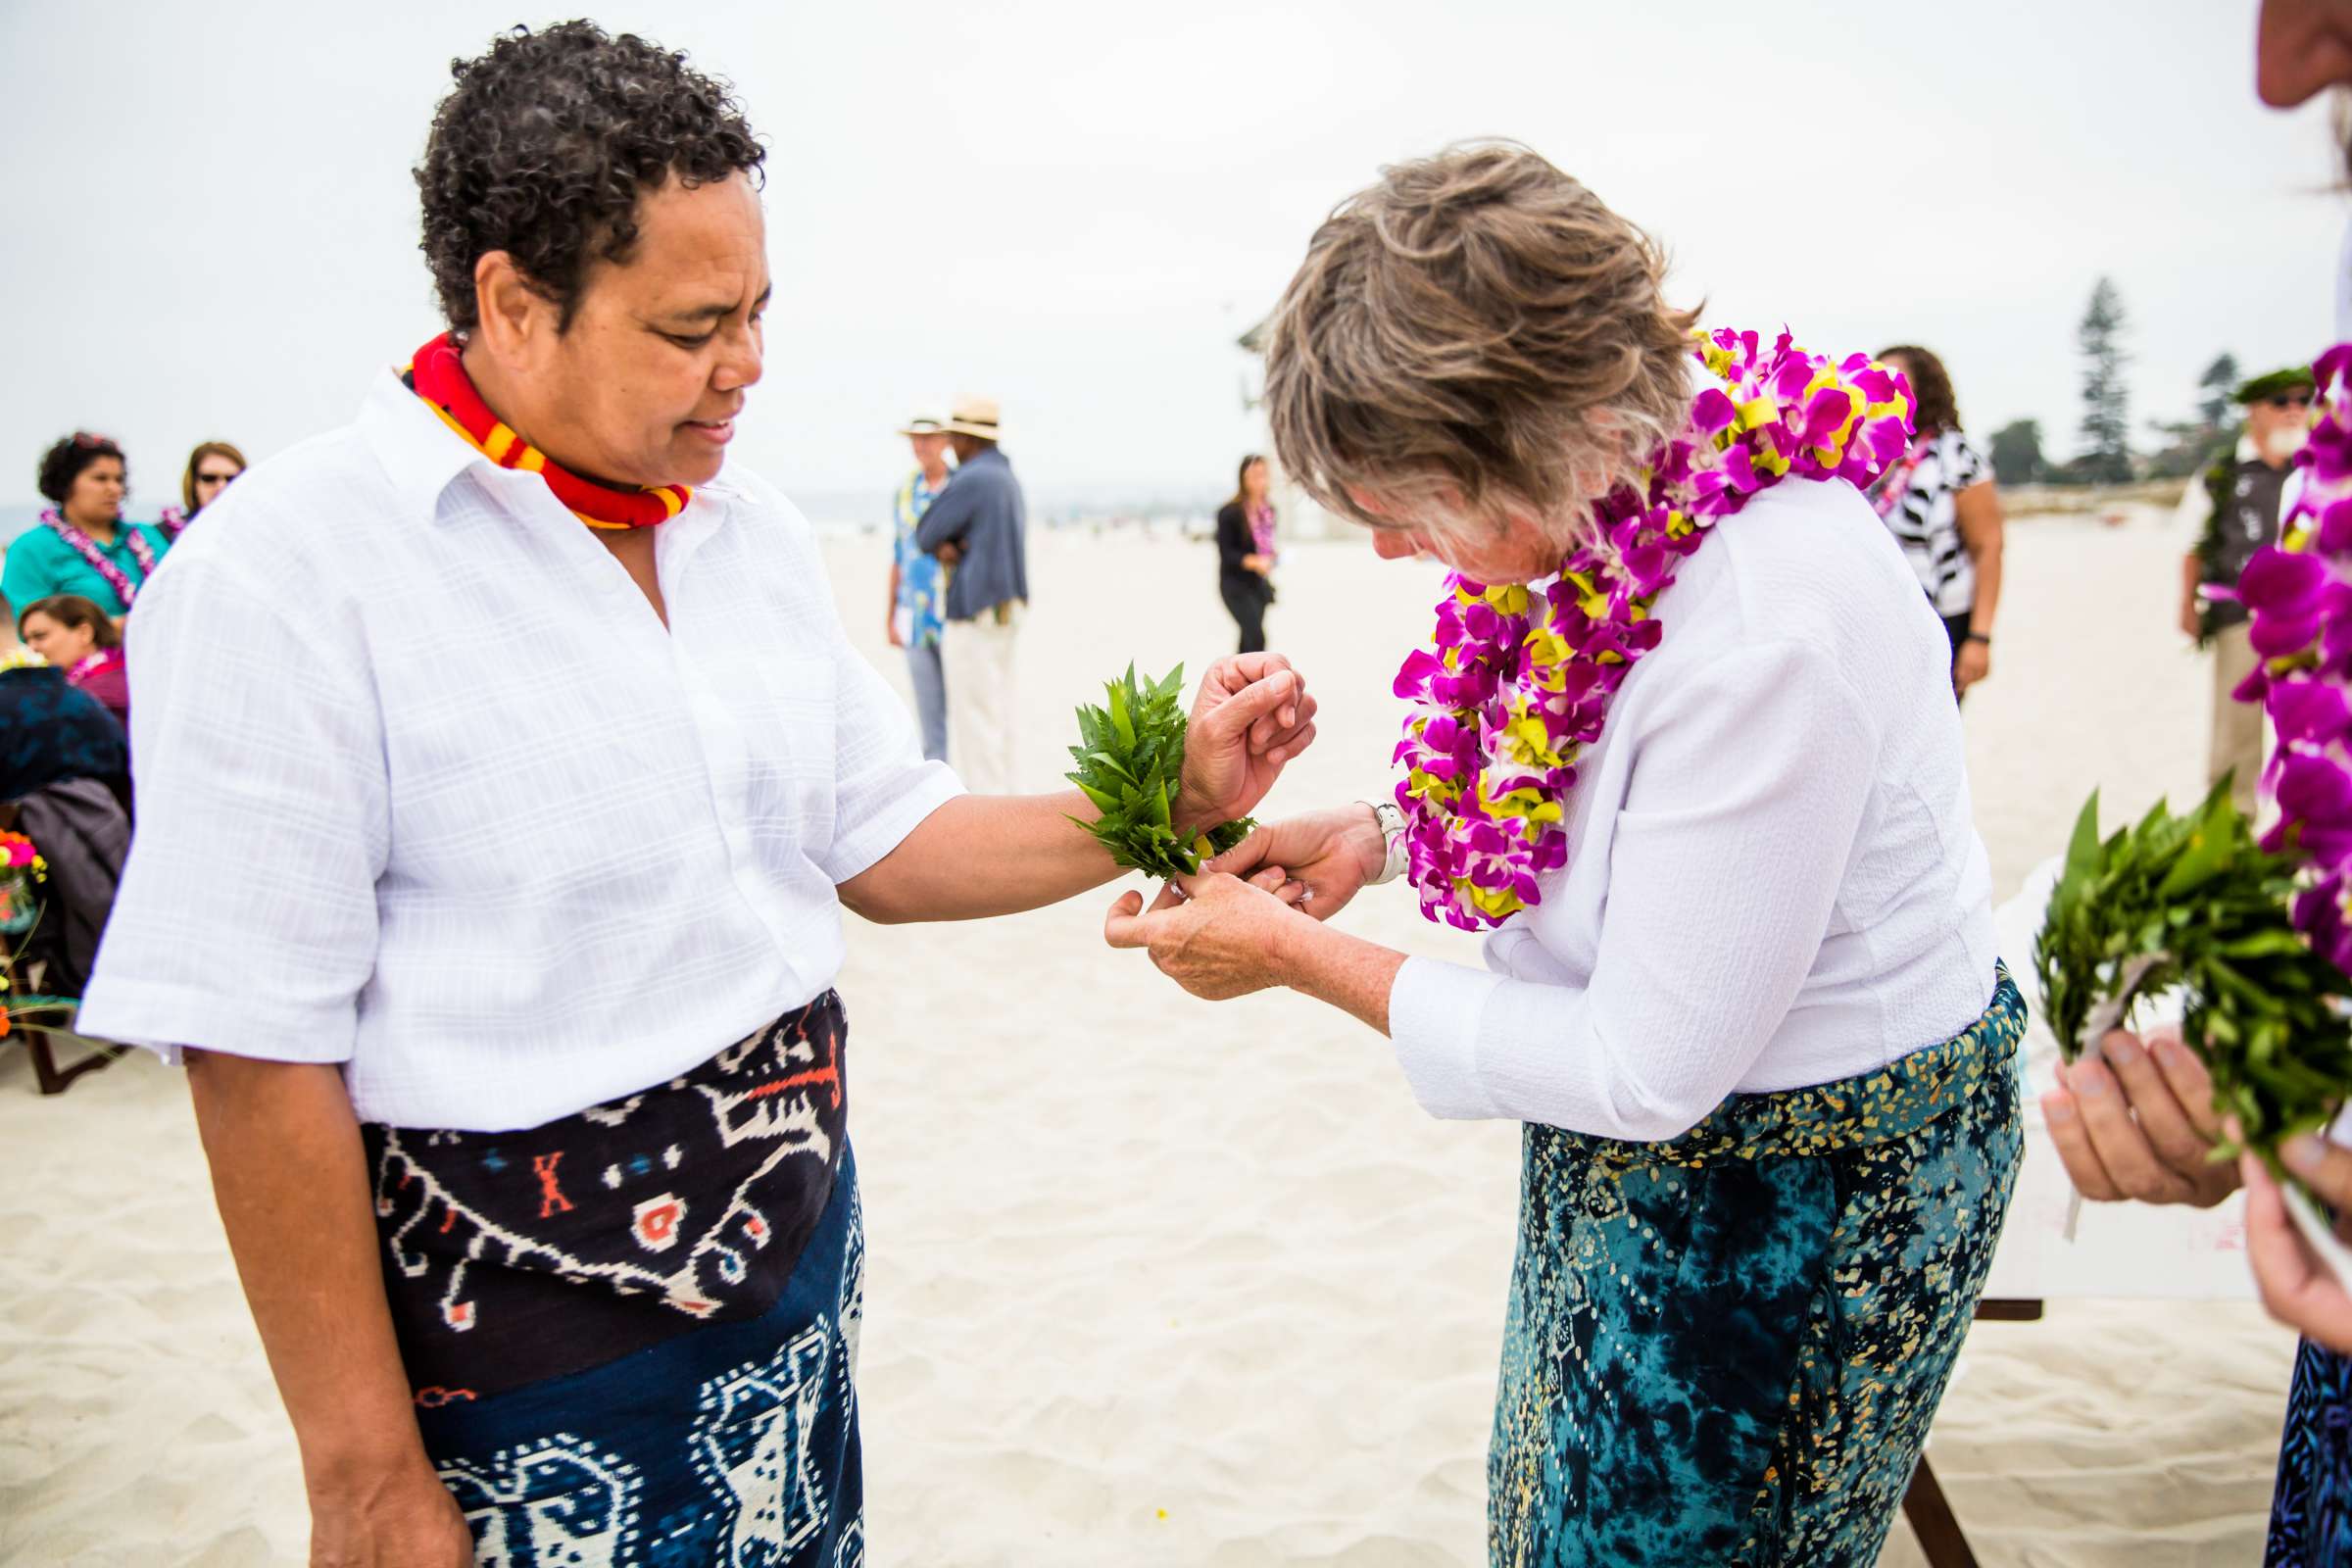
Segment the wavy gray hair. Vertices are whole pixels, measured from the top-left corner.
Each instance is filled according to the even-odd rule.
[[[1582,524],[1586,503],[1616,485],[1686,417],[1690,398],[1691,332],[1699,312],[1672,310],[1661,295],[1666,261],[1658,244],[1566,173],[1519,143],[1482,141],[1384,170],[1380,182],[1345,201],[1321,226],[1264,331],[1267,406],[1277,452],[1287,471],[1324,507],[1376,528],[1399,522],[1367,510],[1355,492],[1464,513],[1491,525],[1514,503],[1544,518]]]

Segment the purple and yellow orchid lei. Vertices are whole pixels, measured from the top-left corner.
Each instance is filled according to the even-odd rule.
[[[2234,695],[2266,707],[2278,742],[2264,778],[2280,817],[2262,840],[2264,849],[2300,856],[2312,880],[2295,900],[2292,921],[2324,957],[2352,972],[2352,342],[2328,349],[2314,365],[2317,399],[2312,429],[2296,460],[2301,487],[2281,519],[2279,544],[2259,551],[2240,577],[2236,593],[2249,612],[2249,637],[2260,662]]]
[[[1414,651],[1397,673],[1394,690],[1412,707],[1394,759],[1407,767],[1395,795],[1405,815],[1409,869],[1425,917],[1470,931],[1488,928],[1540,902],[1539,878],[1569,861],[1564,799],[1578,778],[1578,758],[1601,733],[1611,700],[1634,665],[1661,640],[1653,604],[1716,523],[1785,477],[1843,478],[1863,487],[1908,450],[1914,403],[1902,376],[1859,354],[1836,363],[1795,347],[1785,329],[1768,349],[1757,333],[1724,330],[1701,336],[1693,353],[1716,382],[1697,395],[1685,429],[1650,456],[1641,489],[1622,484],[1594,505],[1590,537],[1546,583],[1492,586],[1449,575],[1431,651]]]

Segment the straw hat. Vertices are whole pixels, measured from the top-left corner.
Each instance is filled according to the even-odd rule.
[[[964,397],[956,400],[945,427],[950,433],[959,433],[991,441],[1001,440],[999,404],[994,398],[978,397]]]
[[[902,436],[915,436],[941,434],[947,433],[947,425],[937,418],[928,416],[916,416],[908,420],[896,433]]]

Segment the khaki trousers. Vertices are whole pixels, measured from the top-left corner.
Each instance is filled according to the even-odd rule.
[[[1015,761],[1018,690],[1015,666],[1016,639],[1023,607],[1015,601],[968,620],[949,622],[943,650],[956,674],[948,690],[950,752],[958,775],[970,792],[983,795],[1019,794],[1019,770]]]
[[[2208,784],[2218,783],[2225,773],[2234,770],[2231,797],[2250,823],[2255,818],[2259,779],[2265,759],[2266,719],[2259,706],[2234,701],[2231,694],[2253,671],[2257,662],[2247,626],[2241,624],[2221,630],[2214,642],[2214,691]]]

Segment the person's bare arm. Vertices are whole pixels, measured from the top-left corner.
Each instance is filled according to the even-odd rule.
[[[1074,790],[1053,795],[1012,797],[960,796],[942,805],[877,864],[838,887],[843,905],[879,924],[986,918],[1040,907],[1106,883],[1123,873],[1104,849],[1076,823],[1092,821],[1101,814],[1082,793]]]
[[[894,559],[891,570],[886,605],[886,621],[888,640],[893,648],[906,646],[899,632],[897,616],[902,581],[902,568]]]
[[[1026,797],[957,797],[937,808],[881,860],[838,887],[844,905],[867,918],[884,923],[983,918],[1039,907],[1102,885],[1122,874],[1105,850],[1077,825],[1101,814],[1081,792]],[[1259,654],[1228,658],[1211,666],[1190,721],[1182,791],[1172,813],[1179,829],[1198,831],[1246,814],[1262,799],[1288,760],[1312,745],[1316,703],[1281,656]]]
[[[2182,557],[2182,573],[2180,623],[2182,632],[2193,639],[2201,635],[2200,589],[2202,582],[2203,564],[2195,554]]]
[[[1963,547],[1972,559],[1976,576],[1976,595],[1971,613],[1970,630],[1976,640],[1964,642],[1955,659],[1954,685],[1962,692],[1990,672],[1990,645],[2002,585],[2005,525],[1996,486],[1989,478],[1962,489],[1955,498],[1955,514]]]
[[[268,1061],[190,1052],[188,1073],[197,1123],[213,1175],[216,1199],[251,1309],[297,1439],[312,1511],[312,1568],[460,1568],[474,1561],[470,1532],[423,1449],[382,1283],[372,1200],[359,1126],[339,1070],[331,1065]]]

